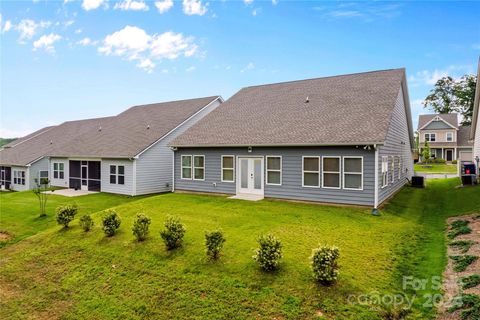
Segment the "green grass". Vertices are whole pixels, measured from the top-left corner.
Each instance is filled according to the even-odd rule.
[[[448,173],[453,174],[457,173],[457,165],[453,164],[430,164],[425,166],[421,164],[415,164],[414,167],[414,171],[418,173],[420,172],[423,173]]]
[[[140,199],[139,197],[132,198],[128,196],[100,193],[84,196],[74,197],[70,198],[62,196],[52,195],[48,197],[46,210],[48,214],[44,217],[39,217],[39,203],[37,197],[30,191],[24,192],[0,192],[0,231],[6,231],[14,237],[7,242],[0,242],[0,247],[10,243],[14,243],[31,236],[56,225],[55,216],[55,208],[60,205],[69,203],[78,205],[80,215],[84,214],[93,213],[108,208]]]
[[[458,310],[462,310],[460,314],[461,320],[476,320],[480,319],[480,297],[476,295],[470,294],[462,294],[454,298],[456,302],[453,307],[448,310],[451,312]]]
[[[450,259],[454,260],[454,266],[453,270],[456,272],[461,272],[465,271],[468,267],[470,265],[478,259],[478,257],[470,255],[465,255],[461,256],[450,256]]]
[[[467,289],[475,287],[479,285],[480,283],[480,275],[476,274],[460,278],[460,283],[462,287],[462,289]]]
[[[76,219],[67,230],[51,224],[37,234],[2,249],[0,264],[0,285],[5,292],[0,300],[0,318],[49,318],[142,319],[146,318],[193,319],[319,319],[319,314],[338,319],[381,319],[378,307],[349,302],[348,295],[400,293],[419,296],[407,317],[414,319],[428,319],[434,316],[434,309],[424,305],[423,294],[439,293],[439,289],[429,285],[418,291],[402,288],[403,275],[427,280],[441,275],[447,262],[445,233],[447,217],[480,211],[480,188],[453,188],[459,183],[457,179],[430,181],[425,189],[404,188],[383,211],[380,217],[371,216],[369,208],[334,207],[269,200],[250,202],[203,195],[168,194],[149,197],[115,207],[123,222],[115,237],[106,238],[101,230],[100,222],[101,212],[94,214],[95,226],[89,233],[82,232]],[[321,243],[340,247],[340,276],[337,285],[325,288],[314,283],[309,266],[310,251]],[[280,269],[273,273],[263,273],[252,259],[257,237],[264,233],[271,233],[281,239],[284,249]],[[187,228],[183,246],[173,251],[166,251],[159,234],[167,215],[178,216]],[[204,232],[219,228],[223,230],[226,241],[219,261],[213,262],[205,257]],[[139,211],[151,217],[150,235],[145,242],[135,242],[131,229],[133,219]],[[15,194],[24,208],[12,205],[7,209],[0,207],[2,218],[5,212],[14,221],[31,218],[34,207],[28,208],[28,197],[21,201],[21,194]],[[9,229],[8,221],[2,228]]]

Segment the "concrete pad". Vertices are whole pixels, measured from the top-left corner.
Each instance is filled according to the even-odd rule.
[[[417,175],[425,177],[427,179],[441,179],[454,178],[458,177],[458,174],[452,174],[434,173],[424,173],[418,172]]]
[[[238,194],[236,195],[228,198],[231,199],[235,199],[251,201],[257,201],[265,199],[263,198],[265,197],[261,195],[245,194]]]
[[[82,190],[68,189],[58,189],[60,190],[48,191],[42,193],[57,195],[68,197],[74,197],[81,196],[98,193],[98,192]]]

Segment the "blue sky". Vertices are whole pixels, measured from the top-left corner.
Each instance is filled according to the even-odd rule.
[[[0,93],[1,112],[0,137],[20,136],[45,126],[77,119],[114,115],[133,105],[219,94],[227,98],[244,86],[381,69],[406,67],[409,89],[415,125],[417,114],[426,112],[420,104],[438,78],[447,74],[456,77],[466,73],[474,73],[480,52],[480,2],[394,2],[256,1],[202,1],[196,0],[170,1],[113,0],[53,1],[0,1],[1,76]]]

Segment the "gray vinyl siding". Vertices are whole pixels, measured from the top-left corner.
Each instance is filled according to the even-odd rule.
[[[11,190],[20,191],[24,191],[29,190],[29,167],[23,166],[12,166],[11,169],[11,183],[10,188]],[[14,183],[14,171],[18,171],[25,171],[25,185],[17,184]]]
[[[29,189],[33,189],[36,185],[35,179],[39,179],[39,171],[49,171],[49,159],[45,157],[33,163],[29,168]]]
[[[154,193],[167,192],[172,190],[173,179],[172,175],[173,169],[173,152],[168,145],[171,141],[184,132],[210,112],[221,104],[218,99],[196,114],[180,126],[173,131],[167,136],[140,155],[136,162],[136,195],[149,194]]]
[[[50,158],[50,182],[52,186],[55,186],[68,188],[69,186],[69,159],[65,158]],[[63,163],[64,167],[64,179],[54,178],[54,163]]]
[[[378,179],[379,197],[379,204],[386,200],[405,185],[407,182],[406,178],[410,179],[413,173],[413,160],[412,151],[405,107],[403,89],[400,89],[392,116],[387,134],[386,140],[384,145],[379,147]],[[391,171],[391,158],[397,156],[401,156],[402,158],[404,171],[400,174],[402,178],[398,179],[398,165],[395,165],[393,173],[394,173],[394,181],[392,184],[390,179]],[[388,156],[389,161],[388,184],[386,187],[382,188],[382,156]],[[398,157],[394,159],[397,161]]]
[[[183,148],[175,152],[175,190],[236,194],[236,182],[221,182],[221,155],[248,156],[282,156],[282,185],[278,186],[264,184],[264,197],[346,204],[373,206],[374,200],[374,152],[362,148],[348,147],[284,147],[282,148],[255,148],[249,153],[246,148]],[[364,173],[363,178],[363,190],[351,190],[302,187],[302,156],[363,156]],[[181,179],[181,155],[205,155],[205,181]],[[266,173],[266,167],[264,173],[264,180]]]
[[[447,124],[443,121],[433,121],[424,128],[421,130],[429,130],[446,129],[452,129],[452,127]]]
[[[101,192],[113,193],[120,194],[130,195],[134,195],[134,189],[133,191],[134,181],[134,172],[133,174],[134,169],[133,160],[105,159],[101,159]],[[117,184],[110,184],[110,165],[125,166],[125,185]]]

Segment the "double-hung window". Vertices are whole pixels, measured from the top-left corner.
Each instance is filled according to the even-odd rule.
[[[110,184],[115,184],[124,185],[125,183],[125,168],[124,166],[110,165]]]
[[[13,172],[14,180],[13,178],[13,183],[19,185],[25,185],[25,171],[21,170],[14,170]]]
[[[398,159],[398,179],[400,180],[402,176],[403,166],[402,156],[399,156]]]
[[[40,172],[39,170],[39,176],[38,183],[42,185],[44,185],[48,184],[49,176],[49,175],[48,171],[41,170]]]
[[[222,160],[221,177],[222,182],[234,182],[234,156],[222,156]]]
[[[446,141],[449,142],[453,142],[453,133],[451,132],[447,132],[446,135]]]
[[[271,185],[281,185],[282,183],[282,157],[278,156],[267,156],[266,159],[266,170],[267,174],[266,179],[266,184]]]
[[[390,158],[390,169],[391,167],[390,172],[391,170],[390,178],[390,182],[393,183],[394,183],[395,175],[395,158],[396,157],[392,156]]]
[[[192,179],[192,156],[190,155],[182,155],[181,160],[182,158],[181,165],[181,171],[182,169],[181,178],[184,179]]]
[[[436,134],[434,133],[425,133],[425,141],[431,142],[435,142],[436,140]]]
[[[303,187],[319,187],[320,175],[320,157],[316,157],[304,156],[303,161],[302,172],[303,170],[302,183]]]
[[[343,188],[350,190],[363,190],[363,157],[356,157],[353,156],[349,157],[343,157]]]
[[[382,168],[381,166],[382,174],[382,188],[387,186],[388,184],[388,158],[387,156],[383,156],[382,159]]]
[[[340,189],[340,165],[341,157],[322,157],[322,188],[327,188]]]
[[[53,166],[53,178],[56,179],[64,179],[64,163],[60,163],[62,162],[58,163],[54,163]]]
[[[202,156],[193,156],[194,170],[194,175],[193,179],[196,180],[204,180],[205,178],[205,158],[202,154]]]

